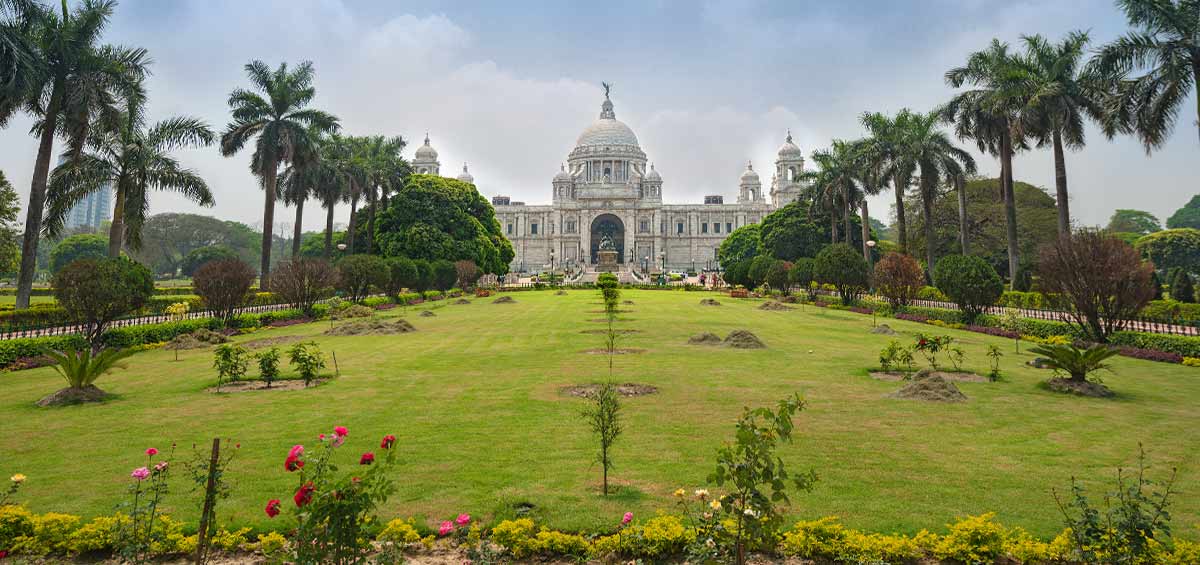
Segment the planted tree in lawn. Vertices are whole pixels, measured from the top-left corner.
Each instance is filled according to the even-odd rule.
[[[591,400],[593,404],[586,409],[583,414],[590,425],[599,442],[599,452],[597,456],[597,461],[602,467],[602,492],[605,496],[609,493],[608,482],[609,471],[613,466],[611,455],[611,448],[622,431],[620,420],[620,405],[618,388],[615,383],[609,382],[598,386]]]
[[[273,382],[278,379],[279,371],[280,352],[277,348],[273,347],[268,350],[257,354],[258,364],[260,375],[260,379],[266,382],[267,388],[271,388]]]
[[[221,320],[224,326],[228,326],[239,308],[245,305],[249,297],[251,288],[256,278],[255,270],[244,261],[234,258],[226,258],[207,262],[199,267],[193,277],[193,290],[203,301],[206,308],[212,312],[214,316]]]
[[[247,349],[240,345],[227,343],[218,346],[214,351],[214,359],[213,366],[218,372],[218,380],[216,389],[219,393],[221,384],[225,382],[236,382],[246,375],[248,367],[248,359],[249,353]]]
[[[397,296],[406,289],[415,289],[419,283],[419,272],[414,262],[408,258],[402,257],[394,257],[388,259],[389,273],[389,282],[387,288],[387,292],[393,297]]]
[[[814,263],[814,275],[819,282],[832,284],[836,287],[843,304],[847,306],[853,304],[869,285],[869,266],[861,254],[848,244],[842,243],[827,246],[818,253]]]
[[[336,264],[339,275],[339,289],[346,293],[346,298],[354,302],[360,302],[371,294],[372,290],[383,289],[388,285],[391,273],[386,260],[378,256],[362,254],[355,254],[343,258]]]
[[[83,336],[90,345],[93,356],[100,352],[103,335],[114,321],[141,308],[154,292],[153,276],[146,267],[125,258],[80,259],[66,266],[55,275],[52,282],[56,301],[81,328]]]
[[[801,288],[807,293],[809,300],[815,300],[816,290],[812,283],[815,282],[814,270],[815,268],[815,261],[810,258],[799,258],[793,263],[791,268],[788,273],[789,283],[793,286]]]
[[[473,260],[460,260],[453,263],[457,274],[457,284],[459,288],[466,289],[474,285],[481,275],[481,272]]]
[[[987,261],[977,256],[949,255],[940,259],[934,268],[933,277],[935,286],[957,304],[962,315],[964,323],[973,323],[976,317],[997,301],[1003,292],[1003,283],[993,267]]]
[[[300,309],[308,316],[312,316],[317,302],[330,296],[338,280],[337,270],[324,259],[301,258],[284,263],[277,268],[273,277],[272,290],[293,306]]]
[[[453,287],[458,278],[458,274],[454,264],[450,260],[439,259],[431,263],[431,268],[433,279],[433,286],[438,290],[443,292]]]
[[[1077,232],[1071,239],[1063,239],[1043,248],[1039,261],[1040,284],[1044,292],[1060,296],[1068,304],[1062,315],[1064,320],[1079,327],[1088,339],[1100,343],[1106,343],[1110,335],[1125,328],[1129,320],[1135,317],[1154,295],[1152,280],[1153,265],[1143,260],[1137,250],[1110,234],[1092,230]]]
[[[619,336],[614,324],[617,316],[620,292],[618,288],[619,281],[616,276],[611,273],[603,273],[598,276],[597,286],[600,290],[605,307],[606,323],[606,351],[608,358],[609,377],[612,378],[613,361]]]
[[[909,305],[926,282],[923,270],[917,260],[908,255],[894,252],[889,252],[880,259],[874,270],[874,280],[875,288],[886,298],[893,308]]]
[[[289,360],[296,368],[304,382],[306,388],[318,377],[321,369],[325,368],[325,357],[315,342],[298,343],[289,349]]]

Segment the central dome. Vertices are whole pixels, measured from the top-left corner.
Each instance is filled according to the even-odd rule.
[[[633,131],[624,123],[614,118],[600,118],[590,125],[581,133],[577,140],[577,146],[602,146],[619,145],[638,146],[638,140]]]

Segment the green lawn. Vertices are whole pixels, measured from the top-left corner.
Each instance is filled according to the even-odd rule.
[[[30,296],[30,304],[52,303],[56,302],[53,296],[38,295]],[[6,305],[11,308],[16,302],[16,295],[0,295],[0,306]]]
[[[1120,394],[1113,400],[1084,399],[1046,392],[1037,385],[1050,373],[1022,365],[1030,356],[1014,354],[1012,341],[948,329],[968,350],[967,366],[986,372],[985,344],[1002,345],[1004,382],[959,384],[970,401],[947,406],[886,398],[900,384],[873,380],[866,373],[890,338],[869,333],[872,317],[809,307],[789,312],[756,311],[759,301],[720,298],[723,307],[699,306],[702,293],[626,291],[623,297],[636,301],[620,326],[640,330],[622,344],[647,351],[617,358],[613,378],[659,386],[661,393],[623,402],[625,432],[616,445],[614,478],[625,489],[618,496],[600,498],[592,438],[579,415],[583,401],[558,394],[561,386],[607,379],[605,358],[584,352],[602,345],[602,336],[581,332],[602,327],[596,291],[572,291],[565,297],[546,292],[512,294],[518,303],[505,305],[478,298],[469,305],[436,304],[436,317],[409,316],[419,332],[385,337],[324,337],[328,322],[255,332],[238,340],[293,334],[312,335],[326,352],[336,352],[342,376],[331,383],[305,391],[212,394],[211,350],[185,351],[179,363],[168,350],[139,353],[122,369],[97,383],[120,398],[102,405],[39,409],[33,402],[60,387],[61,379],[49,368],[0,375],[4,393],[0,397],[0,474],[22,472],[30,477],[19,496],[35,510],[93,514],[112,512],[145,448],[179,444],[178,462],[216,434],[242,443],[232,467],[233,496],[220,504],[223,521],[269,528],[262,507],[269,498],[289,499],[296,484],[282,466],[287,449],[339,424],[351,429],[345,459],[348,466],[387,433],[398,435],[400,488],[381,515],[440,518],[461,512],[497,517],[519,503],[533,503],[535,517],[563,530],[611,528],[628,509],[643,517],[673,508],[672,490],[703,485],[718,445],[730,436],[741,407],[769,404],[798,391],[811,403],[798,417],[796,442],[781,453],[793,468],[815,467],[821,479],[813,493],[794,496],[792,512],[797,517],[839,516],[849,525],[877,531],[936,529],[962,515],[996,511],[1001,521],[1047,538],[1062,527],[1050,489],[1065,489],[1077,475],[1098,493],[1107,488],[1117,466],[1133,464],[1141,441],[1159,478],[1178,466],[1179,478],[1172,511],[1178,535],[1196,539],[1200,508],[1200,369],[1117,357],[1104,381]],[[686,346],[687,336],[704,330],[724,334],[739,327],[753,331],[770,346],[763,351]],[[169,503],[175,516],[195,519],[195,497],[180,475]],[[915,331],[940,331],[930,326],[888,319],[907,341]]]

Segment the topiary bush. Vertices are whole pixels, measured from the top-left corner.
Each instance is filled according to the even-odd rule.
[[[934,270],[934,281],[936,287],[957,304],[963,315],[963,323],[974,323],[975,318],[987,308],[995,304],[1003,290],[1003,283],[993,267],[982,258],[975,256],[949,255],[938,260]]]
[[[379,256],[363,254],[355,254],[343,258],[337,263],[338,277],[338,289],[346,293],[346,298],[354,302],[359,302],[371,294],[373,289],[383,290],[388,287],[391,280],[391,269],[387,262]]]
[[[869,285],[869,267],[866,260],[862,257],[861,253],[846,243],[831,244],[820,251],[814,261],[814,272],[816,279],[822,283],[834,285],[844,305],[852,305]]]
[[[925,283],[925,274],[918,261],[911,256],[894,252],[890,252],[883,256],[876,265],[874,271],[874,281],[876,290],[884,296],[893,308],[907,306],[917,295]]]

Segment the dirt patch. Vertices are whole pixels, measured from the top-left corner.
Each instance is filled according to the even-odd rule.
[[[607,334],[609,330],[603,329],[595,329],[591,330],[584,330],[580,332],[584,334],[601,335]],[[614,332],[618,334],[627,334],[640,333],[642,330],[632,329],[615,329]]]
[[[700,305],[711,306],[721,306],[720,302],[714,299],[710,298],[705,298],[700,300]]]
[[[724,342],[725,346],[742,349],[759,349],[766,348],[766,345],[754,334],[746,330],[734,330],[725,338]]]
[[[589,322],[602,323],[607,323],[609,320],[606,318],[598,318],[596,319],[590,319]],[[633,318],[616,318],[612,321],[617,322],[626,322],[633,321]]]
[[[423,310],[419,315],[422,317],[435,317],[436,315],[433,311],[427,310]]]
[[[615,309],[613,312],[617,314],[628,313],[634,312],[632,310],[624,309]],[[601,314],[608,312],[605,310],[593,310],[587,313]]]
[[[1031,360],[1026,363],[1029,366],[1040,369],[1049,369],[1053,368],[1048,365],[1049,360],[1042,357],[1038,357]]]
[[[464,305],[471,304],[471,301],[464,298],[461,298],[456,300],[451,304],[460,305]]]
[[[555,292],[556,297],[557,296],[563,296],[567,295],[567,291],[563,290],[559,290]]]
[[[921,372],[915,373],[914,380],[930,376],[937,376],[945,380],[953,382],[972,382],[981,383],[990,381],[987,377],[971,373],[947,371],[938,371],[934,372],[924,368]],[[905,380],[905,374],[901,372],[895,371],[884,372],[880,371],[872,371],[869,375],[873,378],[884,381],[898,381]]]
[[[716,334],[709,332],[704,332],[702,333],[693,335],[688,339],[688,344],[693,345],[721,345],[722,339]]]
[[[94,385],[89,385],[82,388],[69,387],[60,390],[39,400],[36,405],[44,407],[72,405],[77,404],[103,402],[108,399],[111,395],[105,392]]]
[[[515,303],[516,301],[510,296],[501,296],[492,301],[493,304],[502,304]]]
[[[257,380],[244,380],[228,383],[223,383],[218,391],[216,387],[209,387],[205,392],[214,393],[228,393],[262,391],[277,391],[298,390],[305,389],[304,381],[299,379],[291,379],[287,380],[279,380],[272,382],[270,388],[265,381]],[[306,388],[313,388],[322,384],[328,381],[328,379],[317,379],[310,382],[310,385]]]
[[[772,311],[789,311],[793,309],[792,307],[786,305],[776,301],[769,301],[765,302],[758,307],[759,310]]]
[[[782,297],[778,299],[781,303],[794,304],[798,302],[797,297],[793,295],[788,295]]]
[[[898,333],[887,324],[881,324],[869,331],[873,334],[886,335],[895,335]]]
[[[243,342],[242,345],[248,349],[255,349],[276,346],[296,342],[301,340],[303,336],[277,336],[279,337],[263,338]]]
[[[417,331],[410,322],[402,318],[391,322],[379,319],[367,319],[367,320],[345,323],[336,326],[324,332],[325,335],[337,336],[358,335],[385,335],[406,333]]]
[[[912,382],[889,396],[893,398],[908,399],[939,402],[960,402],[968,399],[954,383],[936,375],[928,375],[923,377],[915,377]]]
[[[633,348],[617,348],[613,350],[613,354],[618,355],[635,354],[644,353],[645,349]],[[585,349],[584,353],[596,355],[604,355],[610,352],[604,348],[595,348],[586,350]]]
[[[164,349],[173,350],[182,350],[197,349],[225,343],[229,341],[227,335],[204,328],[202,328],[190,333],[177,335],[164,346]]]
[[[656,386],[633,383],[617,384],[617,391],[620,396],[629,397],[643,396],[656,393],[660,390]],[[593,398],[601,384],[590,384],[588,385],[581,385],[564,387],[559,391],[565,395],[583,398]]]
[[[1103,384],[1091,381],[1081,381],[1064,378],[1052,378],[1045,382],[1047,389],[1056,392],[1065,393],[1088,397],[1101,398],[1106,398],[1114,396],[1114,392]]]
[[[622,304],[629,305],[633,305],[634,303],[634,301],[630,300],[624,300],[623,299]]]

